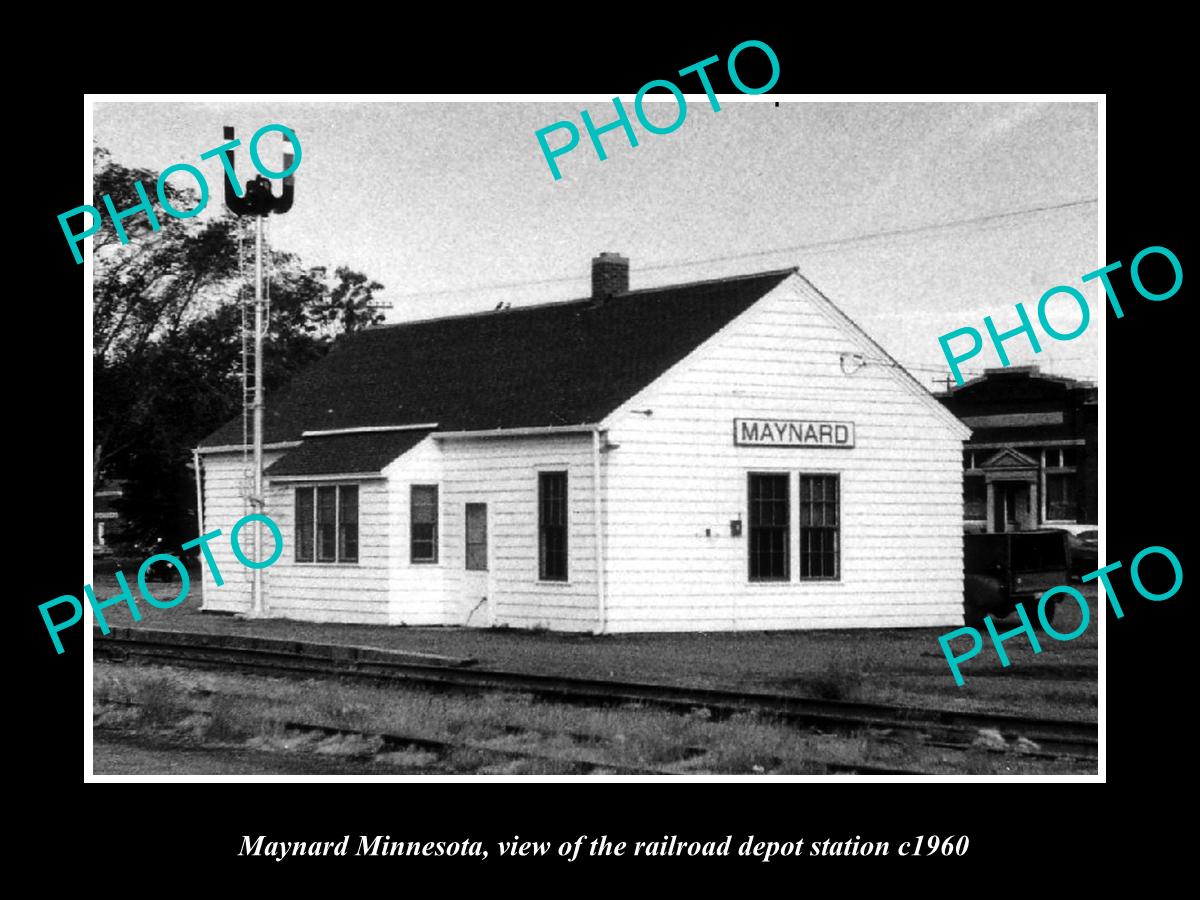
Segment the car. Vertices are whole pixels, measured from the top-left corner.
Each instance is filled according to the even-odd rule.
[[[112,574],[119,570],[124,574],[128,582],[136,587],[135,580],[145,560],[159,554],[168,554],[182,559],[189,570],[189,577],[194,574],[197,564],[194,551],[182,555],[177,547],[173,551],[164,544],[146,545],[130,544],[117,545],[105,556],[93,555],[95,573]],[[181,582],[181,577],[174,565],[162,558],[151,562],[145,573],[147,582]]]
[[[1098,530],[1093,529],[1070,535],[1069,544],[1071,556],[1071,572],[1075,577],[1080,578],[1095,571],[1099,568],[1098,557]]]
[[[1035,616],[1036,602],[1046,590],[1069,582],[1071,556],[1067,531],[1043,529],[994,533],[969,533],[964,535],[964,617],[968,624],[981,624],[986,616],[1000,619],[1012,614],[1017,603],[1023,603],[1032,620]],[[1044,611],[1047,622],[1052,623],[1058,600],[1050,600]]]
[[[1076,579],[1082,579],[1083,576],[1095,571],[1099,567],[1098,558],[1098,531],[1094,528],[1077,531],[1066,528],[1054,528],[1047,530],[1059,531],[1067,536],[1070,557],[1069,574]]]

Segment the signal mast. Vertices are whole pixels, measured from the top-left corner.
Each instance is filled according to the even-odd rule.
[[[225,180],[225,205],[235,216],[253,216],[255,221],[255,275],[252,396],[249,383],[251,379],[245,348],[243,352],[243,418],[248,405],[253,421],[253,487],[248,499],[254,512],[260,514],[265,512],[265,495],[263,487],[263,429],[264,403],[262,350],[265,331],[268,326],[263,288],[263,228],[265,218],[272,214],[282,215],[291,208],[294,196],[294,176],[289,174],[283,180],[282,196],[273,195],[271,181],[261,174],[246,183],[243,193],[239,196],[232,173]],[[267,611],[261,569],[253,569],[251,617],[264,617]],[[263,560],[263,524],[261,520],[254,520],[254,560]],[[285,134],[284,139],[288,147],[283,156],[285,172],[291,171],[294,157],[289,139]],[[234,141],[234,127],[224,126],[225,142]],[[234,151],[229,150],[230,169],[234,169]]]

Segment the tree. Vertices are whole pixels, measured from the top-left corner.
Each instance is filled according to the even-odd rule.
[[[253,324],[252,248],[239,247],[239,221],[224,211],[211,209],[196,219],[178,220],[159,212],[161,228],[153,232],[144,213],[125,220],[130,242],[123,246],[108,227],[97,234],[94,252],[94,479],[121,478],[125,495],[117,504],[124,526],[113,537],[143,550],[175,548],[196,536],[195,493],[190,452],[204,436],[242,411],[243,315]],[[264,384],[269,397],[301,369],[326,353],[333,334],[378,324],[382,316],[367,306],[382,285],[344,266],[336,269],[337,282],[330,287],[325,266],[306,267],[296,255],[272,249],[268,260],[270,312],[264,350]],[[96,149],[95,194],[110,193],[118,210],[138,203],[133,180],[148,184],[151,198],[157,173],[122,167],[100,148]],[[192,209],[198,198],[167,187],[168,200],[177,209]]]
[[[370,305],[375,302],[375,291],[382,290],[383,285],[341,265],[334,273],[338,281],[330,293],[328,302],[321,308],[320,319],[327,333],[350,332],[381,323],[384,319],[384,315]]]
[[[147,415],[147,394],[140,389],[146,374],[145,358],[153,340],[178,332],[188,322],[230,301],[236,294],[239,271],[235,222],[229,217],[177,220],[155,205],[160,228],[153,231],[149,217],[142,212],[123,221],[129,243],[121,244],[113,227],[102,228],[94,238],[93,257],[94,484],[106,475],[115,459],[131,451],[144,434],[137,425]],[[116,209],[127,209],[139,201],[134,185],[139,182],[148,187],[147,195],[156,199],[157,173],[144,169],[132,169],[115,162],[103,147],[94,149],[94,197],[110,195]],[[175,190],[168,181],[164,192],[176,209],[192,209],[200,199],[192,192]]]
[[[169,216],[154,202],[160,227],[154,231],[148,216],[141,212],[122,221],[129,241],[122,245],[113,227],[101,228],[94,239],[93,322],[94,355],[102,361],[139,354],[153,338],[180,328],[188,319],[201,316],[232,297],[239,274],[235,220],[225,213],[181,220]],[[140,181],[150,197],[156,199],[157,174],[146,169],[131,169],[114,162],[104,148],[96,148],[94,155],[94,196],[110,195],[116,209],[127,209],[140,201],[133,186]],[[168,181],[164,192],[175,209],[190,209],[200,201],[193,191],[174,189]]]

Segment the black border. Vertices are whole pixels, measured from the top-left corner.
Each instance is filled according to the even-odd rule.
[[[1104,868],[1095,851],[1115,837],[1082,789],[1049,784],[980,786],[964,783],[910,786],[903,797],[845,784],[628,785],[459,783],[352,786],[234,785],[194,803],[199,791],[167,785],[82,785],[82,631],[67,632],[61,658],[50,647],[35,604],[79,589],[77,501],[79,386],[69,359],[82,350],[70,335],[79,322],[82,269],[69,263],[55,216],[79,203],[82,91],[69,87],[41,92],[20,115],[38,131],[34,177],[17,178],[10,211],[23,217],[38,264],[11,257],[30,284],[10,295],[10,349],[10,445],[20,464],[21,505],[17,598],[27,626],[19,718],[29,739],[21,781],[38,789],[22,824],[59,865],[92,843],[106,845],[107,869],[91,871],[127,884],[131,865],[141,878],[194,872],[206,882],[274,886],[307,883],[318,873],[351,890],[363,869],[349,859],[247,860],[235,856],[242,833],[320,839],[379,833],[430,840],[464,837],[549,839],[604,834],[634,841],[678,833],[692,839],[751,833],[773,840],[854,837],[898,841],[916,834],[969,834],[973,845],[967,858],[916,863],[887,859],[796,860],[767,866],[743,860],[592,860],[587,872],[624,874],[632,867],[714,889],[724,875],[830,873],[904,875],[932,887],[957,873],[990,874],[1022,890],[1024,858],[1058,862],[1065,874],[1080,865]],[[362,85],[390,91],[464,91],[483,72],[493,93],[597,91],[628,96],[642,84],[754,36],[775,47],[783,70],[775,92],[866,90],[965,90],[947,79],[961,76],[952,49],[928,63],[937,76],[918,86],[900,58],[891,63],[897,78],[848,85],[845,72],[871,52],[839,34],[840,67],[811,56],[823,37],[810,27],[746,28],[744,36],[662,39],[599,11],[588,27],[552,21],[558,36],[522,48],[508,40],[483,49],[464,47],[461,37],[395,36],[402,51],[344,71],[343,91]],[[1185,289],[1162,304],[1143,301],[1118,277],[1126,315],[1118,322],[1109,311],[1105,378],[1108,559],[1126,561],[1150,543],[1170,547],[1188,570],[1182,529],[1189,469],[1184,459],[1190,402]],[[1144,793],[1187,765],[1167,726],[1178,719],[1188,653],[1170,639],[1186,639],[1183,592],[1160,604],[1136,598],[1124,572],[1113,578],[1127,615],[1107,620],[1107,777],[1117,790]],[[1170,247],[1187,269],[1183,236],[1185,138],[1176,130],[1184,105],[1167,90],[1128,90],[1107,95],[1107,261],[1128,260],[1149,244]],[[399,890],[416,889],[404,876],[414,868],[450,876],[456,888],[503,867],[537,879],[581,866],[550,860],[499,860],[493,855],[484,866],[439,859],[365,861]],[[242,89],[232,55],[225,63],[152,86],[160,90]],[[139,90],[138,74],[122,66],[122,79],[93,78],[89,90]],[[330,90],[326,76],[312,69],[274,89]],[[1078,69],[1068,74],[1079,90],[1110,79]],[[1021,60],[996,47],[995,68],[1004,75]],[[993,70],[988,90],[1045,90],[1045,85],[1000,85]],[[65,851],[61,842],[69,833],[84,838]],[[579,883],[530,881],[563,890]]]

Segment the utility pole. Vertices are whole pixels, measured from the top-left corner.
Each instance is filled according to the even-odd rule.
[[[255,514],[265,514],[266,500],[263,479],[263,440],[265,403],[263,377],[263,344],[267,326],[265,300],[263,288],[263,241],[264,219],[271,214],[283,214],[291,208],[294,196],[294,176],[284,176],[282,197],[275,197],[270,180],[260,175],[246,183],[243,194],[238,195],[232,174],[225,181],[225,204],[237,216],[250,215],[255,218],[255,242],[254,391],[251,403],[253,424],[253,493],[249,500]],[[268,611],[263,582],[263,570],[257,568],[253,570],[251,617],[265,617]],[[253,544],[256,562],[264,559],[263,548],[262,520],[255,520]],[[292,169],[293,153],[284,152],[284,172]],[[223,136],[227,142],[234,140],[234,129],[226,125]],[[229,150],[230,169],[234,168],[234,152]],[[243,379],[249,376],[244,370]]]
[[[265,498],[263,480],[263,428],[264,406],[263,371],[263,342],[265,311],[262,274],[262,242],[265,215],[256,215],[255,220],[255,243],[256,251],[255,274],[254,364],[253,439],[254,491],[252,502],[255,513],[263,514],[265,510]],[[266,606],[263,588],[263,569],[254,567],[252,586],[252,617],[262,617],[266,615]],[[262,521],[254,521],[254,561],[263,561]]]

